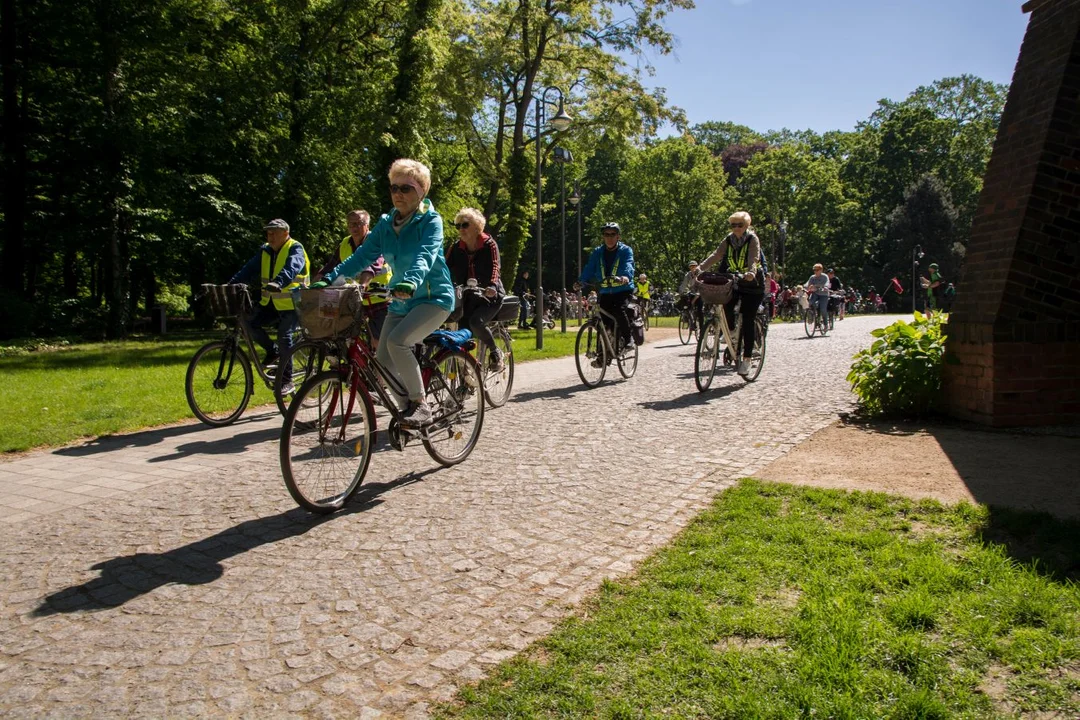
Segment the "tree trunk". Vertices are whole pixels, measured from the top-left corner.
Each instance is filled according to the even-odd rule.
[[[3,231],[2,260],[7,280],[5,284],[17,293],[25,294],[24,274],[25,270],[25,230],[28,189],[27,184],[27,162],[25,126],[28,104],[28,93],[22,82],[25,70],[25,33],[18,33],[18,5],[16,0],[0,0],[0,64],[3,73],[2,88],[3,108],[2,129],[2,159]]]

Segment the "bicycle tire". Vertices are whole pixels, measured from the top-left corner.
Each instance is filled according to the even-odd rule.
[[[508,400],[512,390],[514,375],[514,359],[512,347],[512,339],[505,328],[499,327],[492,332],[496,344],[503,353],[504,367],[502,372],[496,373],[489,369],[483,370],[485,398],[491,408],[503,407]],[[486,348],[481,347],[482,351],[486,352]]]
[[[635,374],[638,363],[639,355],[639,350],[637,345],[631,340],[628,347],[632,349],[632,355],[626,352],[617,355],[616,359],[618,370],[624,379],[629,379]]]
[[[760,316],[755,319],[755,340],[750,363],[750,370],[748,374],[743,377],[744,381],[748,382],[754,382],[758,378],[765,363],[767,340],[767,324]]]
[[[429,455],[442,466],[449,467],[464,461],[474,449],[482,428],[486,401],[481,370],[473,356],[466,352],[455,350],[439,354],[435,359],[436,366],[431,372],[426,391],[426,399],[432,410],[433,420],[421,430],[422,441]]]
[[[600,335],[600,331],[596,321],[590,320],[579,329],[575,343],[575,362],[579,376],[584,384],[590,388],[596,387],[603,381],[607,368],[606,347]]]
[[[287,410],[280,435],[279,452],[282,475],[289,493],[300,506],[314,513],[327,514],[342,508],[360,487],[370,462],[374,433],[374,411],[367,389],[350,386],[339,371],[329,370],[308,378]]]
[[[205,424],[214,427],[224,427],[236,421],[245,410],[253,393],[252,368],[246,355],[233,343],[222,341],[213,341],[198,349],[189,363],[185,377],[185,395],[190,408],[196,417]]]
[[[292,379],[295,391],[283,395],[284,373],[276,373],[274,380],[273,393],[280,413],[284,416],[292,400],[306,381],[326,369],[326,345],[323,341],[309,339],[300,341],[290,349],[288,354],[293,366]],[[278,367],[284,367],[288,359],[283,356],[280,361]]]
[[[695,383],[699,392],[705,392],[710,386],[715,374],[720,342],[719,322],[714,321],[706,324],[699,336],[697,347],[695,353]]]
[[[684,315],[680,315],[678,326],[678,331],[680,342],[684,345],[689,344],[692,337],[691,327],[689,321]]]
[[[808,338],[812,338],[814,335],[817,328],[817,323],[816,318],[817,312],[809,309],[805,310],[803,315],[804,331]]]

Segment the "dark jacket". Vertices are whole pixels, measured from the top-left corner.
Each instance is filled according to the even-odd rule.
[[[498,247],[491,235],[484,233],[480,236],[482,243],[475,252],[469,252],[464,241],[459,241],[449,246],[446,252],[446,261],[454,284],[464,286],[470,278],[474,278],[480,288],[496,288],[497,297],[505,296],[505,291],[501,278],[500,256]]]

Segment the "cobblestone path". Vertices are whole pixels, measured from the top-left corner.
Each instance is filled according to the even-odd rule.
[[[832,336],[807,340],[800,325],[776,325],[770,330],[767,363],[758,382],[748,385],[732,373],[719,374],[710,393],[696,393],[691,347],[665,340],[647,349],[635,378],[585,390],[568,362],[542,380],[524,385],[507,407],[488,413],[479,446],[469,460],[453,469],[437,469],[420,446],[375,455],[364,491],[340,514],[318,519],[294,507],[280,479],[273,418],[232,428],[239,441],[199,440],[197,431],[170,429],[0,463],[0,495],[36,462],[56,469],[57,482],[76,482],[84,465],[90,482],[132,472],[127,485],[91,484],[115,495],[62,505],[62,511],[5,524],[0,549],[0,717],[424,717],[433,702],[452,698],[457,685],[474,680],[545,633],[604,578],[622,575],[672,537],[734,479],[752,473],[835,419],[853,401],[844,380],[853,352],[870,343],[868,332],[893,318],[856,316],[838,324]],[[191,439],[163,453],[154,440],[179,432]]]

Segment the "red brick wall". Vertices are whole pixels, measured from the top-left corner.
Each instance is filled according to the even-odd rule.
[[[1032,11],[981,196],[948,330],[947,350],[953,361],[944,370],[944,397],[950,414],[996,426],[1080,422],[1080,0],[1037,0],[1024,6]]]

